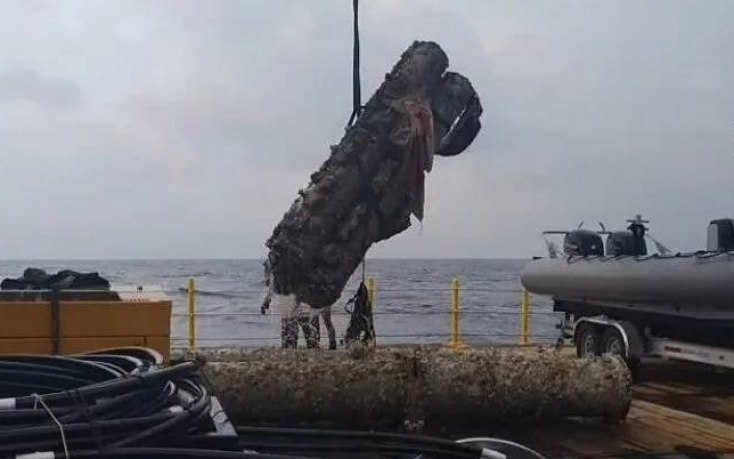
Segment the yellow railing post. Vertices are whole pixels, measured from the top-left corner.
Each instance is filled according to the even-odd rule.
[[[377,290],[378,286],[377,281],[372,277],[367,278],[368,299],[370,304],[372,314],[375,310],[377,305]],[[376,342],[376,337],[374,334],[370,345],[374,347],[377,343]],[[373,325],[374,323],[374,315],[373,317]]]
[[[368,298],[372,307],[373,313],[376,308],[377,281],[373,277],[369,277],[367,281],[368,294]]]
[[[523,289],[521,298],[521,302],[520,333],[520,345],[530,345],[530,296],[527,290]]]
[[[196,288],[194,279],[190,277],[188,285],[188,340],[189,352],[194,355],[197,355],[196,342]]]
[[[452,280],[451,291],[451,328],[450,347],[456,351],[465,348],[465,346],[461,339],[460,322],[461,298],[461,284],[459,278],[455,278]]]

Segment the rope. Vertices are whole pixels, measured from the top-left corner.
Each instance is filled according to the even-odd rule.
[[[47,405],[39,394],[34,393],[30,395],[34,400],[34,404],[33,409],[35,410],[39,404],[40,404],[50,417],[56,425],[59,430],[66,459],[70,458],[65,433],[62,425],[60,422]]]

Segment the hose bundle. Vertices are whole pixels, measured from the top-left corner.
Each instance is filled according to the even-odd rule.
[[[181,437],[205,432],[212,402],[208,391],[194,373],[198,366],[195,362],[185,362],[166,368],[159,367],[160,356],[149,350],[119,350],[115,352],[77,357],[16,355],[0,357],[0,457],[15,457],[20,454],[44,452],[55,452],[58,457],[85,457],[72,452],[81,450],[96,451],[115,450],[127,447],[174,445]]]

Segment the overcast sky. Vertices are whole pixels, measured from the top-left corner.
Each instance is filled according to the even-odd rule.
[[[61,1],[0,1],[0,258],[261,257],[265,252],[264,241],[312,172],[328,157],[328,146],[340,140],[351,106],[351,5],[350,1]],[[540,231],[602,221],[614,227],[638,211],[652,220],[654,235],[675,250],[703,248],[708,220],[734,213],[734,1],[433,1],[363,0],[361,14],[363,94],[367,98],[413,39],[435,40],[447,51],[452,69],[470,77],[484,104],[483,131],[462,156],[438,159],[428,179],[425,223],[373,248],[372,257],[520,257],[544,252]]]

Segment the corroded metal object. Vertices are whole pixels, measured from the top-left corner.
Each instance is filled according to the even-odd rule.
[[[592,360],[578,360],[552,348],[526,349],[475,349],[460,353],[434,348],[379,348],[370,352],[330,351],[259,350],[226,356],[208,363],[204,369],[234,422],[251,425],[281,425],[326,426],[337,428],[403,428],[407,425],[424,426],[430,431],[491,423],[525,420],[550,420],[566,417],[595,417],[615,421],[624,419],[631,403],[631,383],[629,371],[623,362],[611,356]]]
[[[421,220],[423,216],[424,175],[432,169],[434,155],[455,156],[471,144],[480,129],[481,103],[469,80],[458,73],[447,72],[448,58],[437,44],[430,42],[415,42],[408,49],[367,104],[354,125],[348,128],[340,143],[331,147],[331,155],[316,173],[312,174],[309,186],[299,192],[299,196],[274,230],[267,243],[270,288],[273,293],[315,308],[329,306],[339,298],[346,283],[371,245],[403,231],[411,225],[410,214]]]

